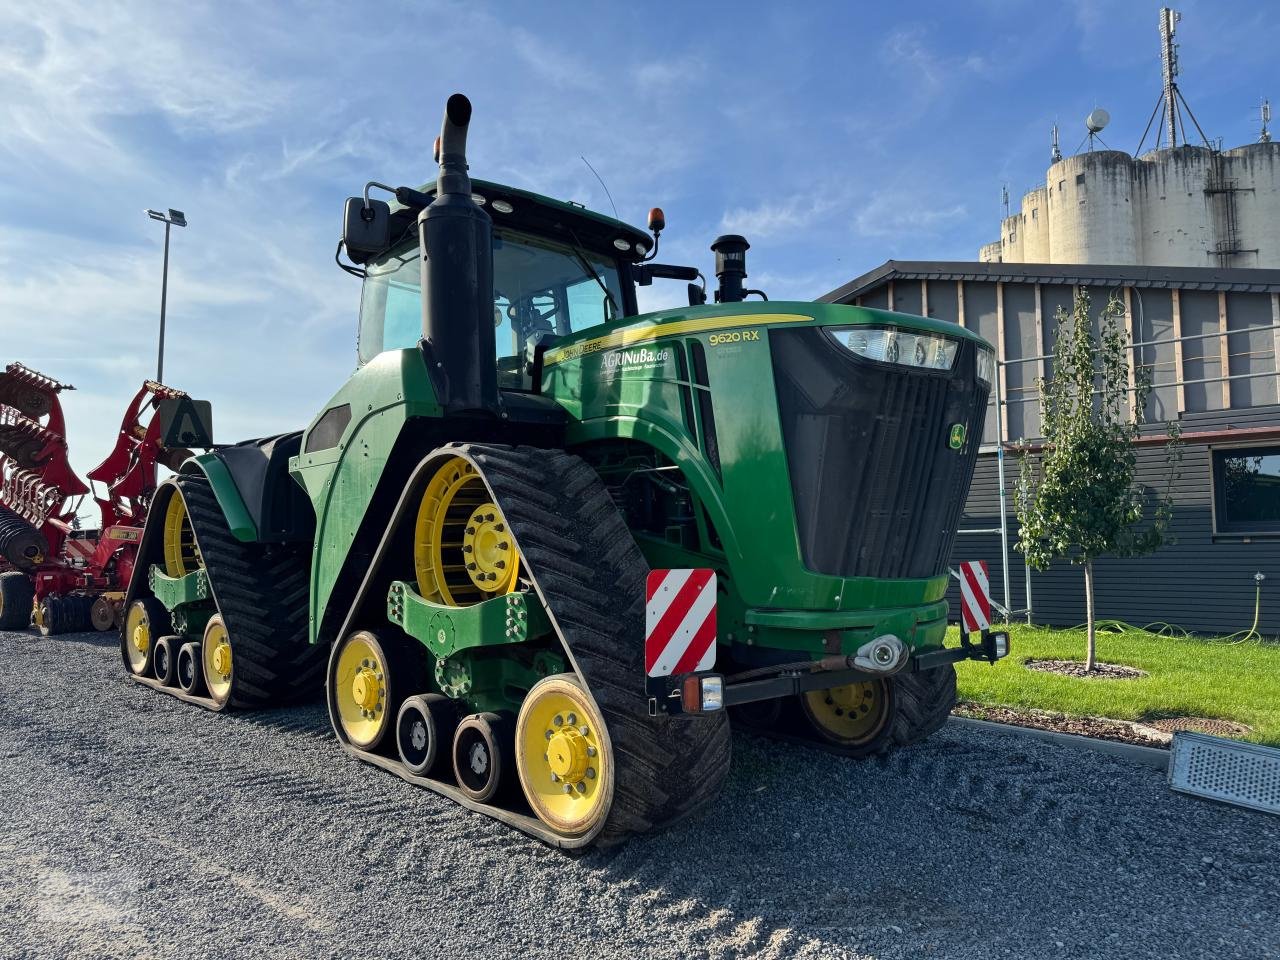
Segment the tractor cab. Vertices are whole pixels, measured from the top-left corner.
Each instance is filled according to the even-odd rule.
[[[635,281],[643,281],[642,261],[654,245],[654,238],[635,228],[577,206],[497,184],[473,180],[472,200],[492,217],[493,309],[499,388],[525,391],[533,388],[531,371],[537,354],[576,331],[637,315]],[[435,196],[434,182],[415,192],[402,188],[396,193],[406,201],[387,205],[387,236],[395,238],[380,251],[368,252],[348,246],[348,256],[362,267],[363,284],[359,314],[358,357],[362,366],[384,351],[413,347],[422,337],[421,259],[416,216]]]

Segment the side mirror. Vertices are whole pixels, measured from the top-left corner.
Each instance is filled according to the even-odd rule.
[[[208,449],[213,446],[213,439],[211,405],[209,401],[195,400],[189,397],[158,400],[156,414],[159,418],[161,446],[168,448],[199,448]]]
[[[707,298],[705,289],[699,283],[689,283],[687,287],[689,306],[698,306],[705,305]]]
[[[360,197],[347,198],[344,209],[343,240],[349,256],[356,255],[366,258],[382,252],[390,244],[390,206],[386,201],[371,199],[367,201]]]

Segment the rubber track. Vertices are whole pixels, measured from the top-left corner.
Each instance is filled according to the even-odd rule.
[[[437,450],[430,459],[437,460],[441,454],[462,454],[473,461],[515,536],[523,566],[606,723],[615,759],[615,792],[610,813],[597,834],[582,839],[606,847],[631,835],[668,827],[714,803],[730,765],[731,743],[728,719],[723,712],[697,718],[649,717],[644,682],[645,583],[649,567],[599,477],[582,459],[559,450],[462,444]]]
[[[173,482],[185,502],[197,545],[205,565],[218,611],[222,616],[233,646],[233,688],[227,706],[252,709],[317,697],[322,687],[328,650],[308,642],[308,569],[294,548],[241,542],[232,535],[206,477],[196,474],[179,476]],[[164,511],[153,510],[150,515],[160,524]],[[203,703],[203,698],[189,701]]]
[[[730,766],[731,743],[728,719],[724,712],[698,718],[649,717],[644,681],[645,585],[649,567],[598,474],[577,456],[541,448],[463,447],[474,458],[513,531],[526,568],[604,718],[612,742],[617,772],[613,807],[596,843],[609,844],[635,833],[666,828],[713,803]]]

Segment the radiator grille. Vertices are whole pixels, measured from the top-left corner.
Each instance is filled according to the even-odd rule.
[[[1172,789],[1267,812],[1280,813],[1280,750],[1202,734],[1178,732],[1174,736],[1169,767],[1169,779]]]
[[[857,360],[817,329],[772,332],[776,384],[801,543],[807,567],[817,572],[849,577],[914,578],[934,576],[944,571],[972,476],[988,391],[974,378],[975,348],[965,342],[949,375]],[[963,423],[968,440],[960,452],[948,446],[951,427]]]

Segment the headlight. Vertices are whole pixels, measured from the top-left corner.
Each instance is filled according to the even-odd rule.
[[[988,385],[992,384],[995,368],[994,352],[988,348],[979,346],[977,351],[976,372],[978,378]]]
[[[900,329],[895,327],[857,326],[831,328],[827,331],[837,343],[857,355],[872,360],[935,370],[949,370],[953,366],[958,350],[958,342],[944,336]]]

